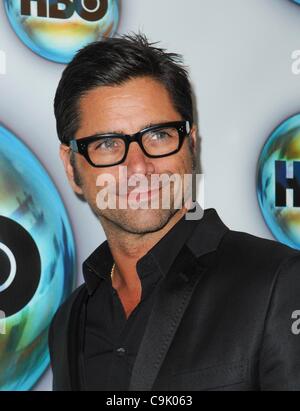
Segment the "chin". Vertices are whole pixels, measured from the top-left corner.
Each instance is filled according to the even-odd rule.
[[[148,233],[155,232],[161,229],[168,223],[171,218],[178,210],[166,209],[150,210],[152,209],[139,209],[135,210],[112,210],[115,212],[113,214],[111,210],[107,210],[109,216],[104,216],[116,224],[124,230],[133,234],[144,234]]]

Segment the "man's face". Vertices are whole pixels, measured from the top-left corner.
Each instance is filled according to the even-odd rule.
[[[193,173],[193,159],[196,136],[196,131],[193,127],[189,137],[185,138],[183,145],[178,153],[162,158],[150,158],[146,156],[136,142],[131,143],[125,161],[119,165],[102,168],[96,168],[90,165],[82,155],[74,153],[77,174],[80,178],[80,186],[74,180],[74,170],[70,161],[70,151],[67,146],[61,145],[60,152],[69,180],[75,192],[84,196],[92,209],[100,218],[108,220],[127,232],[139,234],[156,231],[164,227],[170,219],[179,210],[174,208],[172,200],[174,194],[171,190],[171,207],[167,209],[159,208],[151,209],[151,197],[143,196],[143,201],[147,201],[149,207],[134,209],[130,208],[124,209],[119,208],[117,203],[117,209],[99,209],[96,200],[100,187],[96,185],[97,177],[107,173],[113,176],[116,182],[116,199],[120,194],[118,188],[120,177],[119,168],[126,166],[127,180],[137,174],[145,176],[149,182],[149,189],[152,174],[166,174],[170,175],[177,174],[182,175]],[[159,82],[147,77],[131,79],[120,86],[102,86],[88,92],[80,101],[80,126],[75,136],[76,139],[100,133],[101,134],[115,132],[126,134],[134,134],[150,124],[158,124],[167,122],[184,120],[175,109],[166,88]],[[156,194],[161,197],[163,189]],[[123,186],[128,181],[121,181]],[[135,187],[128,187],[129,192]]]

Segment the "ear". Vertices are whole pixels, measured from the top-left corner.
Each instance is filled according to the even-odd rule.
[[[59,153],[61,159],[63,163],[66,174],[70,184],[74,192],[78,194],[83,194],[81,187],[76,184],[74,178],[74,172],[73,167],[70,161],[70,157],[71,151],[70,147],[64,144],[60,144]]]
[[[197,126],[193,124],[193,125],[190,132],[190,141],[191,147],[193,151],[194,155],[196,155],[197,143]]]

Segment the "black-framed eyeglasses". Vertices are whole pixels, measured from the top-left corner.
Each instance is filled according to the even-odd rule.
[[[143,129],[136,133],[131,135],[119,134],[115,133],[101,134],[70,140],[69,145],[72,150],[84,156],[87,161],[94,167],[105,167],[117,165],[125,161],[131,142],[137,142],[145,155],[152,158],[160,158],[175,154],[181,149],[184,139],[190,132],[192,125],[190,121],[174,121],[155,125]]]

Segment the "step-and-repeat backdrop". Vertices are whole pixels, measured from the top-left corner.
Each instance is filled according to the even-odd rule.
[[[74,196],[67,182],[59,156],[53,109],[53,96],[62,71],[78,49],[93,41],[123,33],[142,31],[153,41],[158,41],[168,50],[183,54],[193,84],[198,116],[199,136],[201,140],[201,170],[205,176],[204,208],[214,207],[227,225],[234,229],[273,239],[300,250],[300,1],[282,0],[186,0],[63,0],[3,0],[0,5],[0,378],[0,390],[50,390],[52,382],[47,341],[49,324],[58,307],[82,281],[81,263],[104,238],[102,228],[85,204]]]

